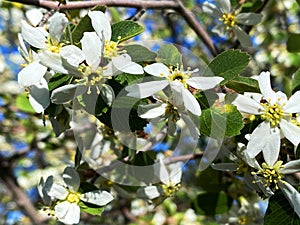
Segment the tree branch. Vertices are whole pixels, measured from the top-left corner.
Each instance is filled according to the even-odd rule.
[[[105,5],[109,7],[115,6],[116,7],[128,7],[132,8],[155,9],[172,9],[179,13],[184,19],[191,28],[203,42],[207,47],[212,55],[215,56],[217,55],[217,50],[214,45],[210,37],[207,33],[202,27],[197,20],[194,14],[184,6],[180,0],[171,1],[169,0],[154,1],[154,0],[145,1],[135,0],[105,0],[85,1],[81,1],[69,2],[65,4],[58,4],[58,2],[51,1],[45,0],[9,0],[9,1],[22,3],[23,4],[36,6],[48,9],[57,10],[65,10],[78,9],[89,8],[93,7],[97,5]]]

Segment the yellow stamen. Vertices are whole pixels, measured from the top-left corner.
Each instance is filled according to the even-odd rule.
[[[226,28],[227,30],[233,27],[234,27],[235,23],[236,23],[235,21],[235,17],[234,13],[224,13],[221,18],[219,18],[220,21],[224,21],[223,22],[226,26]]]

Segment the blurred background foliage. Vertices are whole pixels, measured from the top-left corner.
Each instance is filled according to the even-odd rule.
[[[55,176],[60,174],[66,165],[70,164],[74,161],[76,146],[71,130],[56,138],[47,117],[44,125],[42,115],[35,114],[31,107],[24,100],[27,96],[25,91],[17,85],[17,75],[21,67],[22,59],[18,52],[17,34],[20,30],[20,21],[26,17],[26,11],[34,7],[11,2],[1,1],[0,6],[0,146],[0,223],[9,225],[18,224],[33,224],[22,207],[22,192],[37,209],[41,207],[36,187],[40,177]],[[262,224],[263,218],[267,205],[252,192],[244,189],[242,178],[208,169],[201,173],[197,171],[199,161],[193,160],[184,168],[183,185],[176,197],[168,199],[154,210],[150,210],[146,202],[136,199],[128,199],[120,197],[103,213],[103,217],[90,217],[83,214],[81,224],[123,224],[138,225],[178,224],[182,225],[195,224],[209,225],[226,224]],[[262,10],[263,20],[249,32],[254,46],[246,50],[251,56],[251,63],[243,75],[250,76],[259,73],[264,70],[270,70],[274,86],[279,90],[284,90],[288,95],[291,91],[291,81],[292,75],[300,66],[300,55],[290,47],[288,52],[287,43],[291,35],[298,32],[300,27],[300,12],[298,3],[294,0],[286,0],[276,1],[268,1]],[[135,41],[150,40],[162,40],[186,47],[205,62],[210,62],[213,58],[201,41],[180,15],[171,10],[147,10],[138,20],[145,28],[145,32],[134,38]],[[229,39],[222,38],[211,32],[212,26],[216,21],[203,14],[201,8],[203,0],[183,0],[183,4],[195,14],[201,25],[205,27],[220,52],[232,48],[240,48],[239,44]],[[114,7],[107,10],[112,22],[130,18],[138,15],[136,9]],[[232,5],[241,4],[243,12],[252,11],[259,11],[263,3],[263,0],[233,0]],[[155,147],[156,151],[167,153],[170,146],[162,144]],[[83,11],[77,10],[68,12],[69,16],[74,18]],[[54,220],[50,220],[48,224],[60,224]],[[209,189],[210,195],[206,194]],[[247,199],[242,195],[247,195]],[[208,204],[199,204],[203,202]]]

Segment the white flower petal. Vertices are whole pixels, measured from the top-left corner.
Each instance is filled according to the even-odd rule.
[[[52,69],[57,72],[65,74],[69,74],[75,76],[81,76],[81,74],[78,70],[78,69],[77,65],[76,67],[69,64],[68,64],[67,60],[64,60],[59,54],[48,51],[42,51],[44,52],[40,52],[38,55],[42,64]]]
[[[278,184],[280,188],[291,205],[294,209],[298,216],[300,217],[300,193],[291,185],[287,182],[283,183],[284,182],[279,182]]]
[[[294,93],[289,99],[286,103],[286,105],[284,107],[284,112],[287,113],[295,113],[300,112],[300,103],[299,105],[300,99],[300,91],[298,91]]]
[[[32,26],[36,27],[40,22],[43,18],[43,14],[41,10],[42,9],[35,8],[31,8],[33,9],[26,10],[25,14],[26,16],[26,17],[31,24]]]
[[[169,83],[167,80],[162,80],[160,81],[152,81],[138,84],[134,84],[126,87],[125,90],[129,92],[127,95],[128,96],[134,97],[137,98],[144,98],[154,94],[155,93],[164,89]]]
[[[270,76],[270,72],[268,71],[264,72],[261,72],[258,78],[258,81],[260,89],[262,94],[266,100],[270,99],[274,101],[275,99],[277,102],[276,94],[272,89],[271,85]]]
[[[106,205],[113,200],[113,197],[109,192],[105,191],[96,190],[94,191],[88,192],[81,195],[80,199],[83,201],[100,206],[102,206]]]
[[[70,203],[66,201],[60,203],[55,206],[55,216],[57,216],[58,220],[66,224],[78,224],[80,220],[80,208],[77,204],[73,203]]]
[[[132,62],[130,56],[127,54],[122,54],[122,55],[115,57],[112,58],[112,62],[114,66],[115,66],[117,70],[127,73],[132,74],[143,74],[144,72],[143,67],[140,65],[134,62]]]
[[[220,6],[220,10],[225,13],[230,13],[231,11],[231,5],[230,0],[216,0],[217,5]]]
[[[152,200],[153,199],[158,198],[161,194],[158,187],[156,186],[149,186],[145,187],[141,187],[137,190],[136,194],[137,198],[148,199]]]
[[[101,40],[103,41],[107,40],[110,41],[111,37],[111,27],[110,23],[108,19],[103,12],[99,11],[90,11],[88,14],[88,15],[91,19],[92,25],[94,29],[100,38],[102,38],[103,35],[105,39],[106,40]]]
[[[199,166],[199,170],[202,171],[203,171],[211,164],[218,154],[219,153],[221,144],[219,140],[211,138],[208,138],[208,142],[207,147],[206,147],[202,158],[201,159]]]
[[[300,127],[299,127],[292,123],[287,121],[288,120],[282,119],[281,119],[280,123],[280,127],[282,132],[286,138],[290,141],[296,146],[300,143]]]
[[[193,87],[197,89],[206,90],[213,88],[219,84],[220,82],[224,80],[224,78],[220,77],[192,77],[186,80],[187,84],[188,84]]]
[[[239,26],[235,25],[233,28],[233,30],[236,36],[240,43],[243,47],[251,47],[252,45],[251,39],[249,35],[243,30]]]
[[[145,72],[151,75],[159,77],[168,77],[169,75],[169,68],[165,65],[161,63],[155,63],[148,65],[145,67],[144,68]]]
[[[41,28],[36,28],[31,26],[26,22],[22,20],[21,23],[21,33],[23,37],[24,40],[32,46],[39,49],[42,49],[47,47],[46,44],[46,40],[45,33],[44,33],[39,29]]]
[[[274,165],[278,158],[280,150],[280,132],[278,127],[273,128],[275,129],[271,129],[269,136],[267,136],[265,140],[264,139],[265,145],[262,150],[264,159],[265,159],[266,163],[270,166]],[[259,139],[256,140],[259,141]]]
[[[198,102],[191,92],[185,88],[181,84],[181,93],[183,100],[184,105],[188,111],[189,111],[193,114],[197,116],[200,116],[201,114],[201,110],[200,106]],[[172,88],[174,87],[172,84]]]
[[[251,98],[247,97],[243,95],[238,94],[237,96],[232,103],[232,104],[236,106],[239,111],[250,114],[259,115],[263,113],[265,111],[263,107],[257,102]]]
[[[155,164],[154,167],[154,171],[155,175],[159,178],[160,181],[167,185],[171,184],[170,183],[170,176],[168,171],[164,163],[162,158],[161,157],[159,163]]]
[[[48,194],[53,184],[53,176],[49,176],[46,181],[45,183],[43,178],[41,178],[39,183],[37,187],[40,197],[41,195],[42,200],[45,205],[50,205],[51,203],[51,198]]]
[[[81,49],[73,45],[69,45],[62,47],[60,50],[60,55],[71,65],[75,67],[76,67],[85,60],[85,56],[83,52]]]
[[[216,170],[231,172],[236,171],[238,167],[238,164],[232,163],[218,163],[216,164],[211,164],[211,167]]]
[[[262,122],[262,123],[258,125],[252,133],[250,137],[250,139],[247,145],[247,147],[245,151],[248,153],[250,158],[253,158],[257,156],[262,150],[268,146],[268,142],[270,139],[271,128],[269,122]],[[264,141],[261,141],[262,136],[263,137],[265,138]]]
[[[88,65],[90,65],[94,68],[98,67],[99,64],[101,60],[101,54],[103,45],[99,38],[95,32],[84,32],[84,34],[81,40],[82,50],[84,53],[86,57],[86,61]]]
[[[138,113],[139,117],[143,118],[148,119],[156,118],[164,114],[166,109],[167,104],[161,103],[156,103],[158,104],[140,105],[138,107]]]
[[[299,172],[300,172],[300,159],[296,160],[293,160],[285,164],[284,163],[284,168],[283,168],[279,171],[284,174],[293,174]]]
[[[30,89],[29,101],[32,106],[37,113],[41,113],[42,112],[49,106],[50,102],[48,86],[48,84],[44,78],[42,78],[39,82],[31,86]]]
[[[68,194],[68,192],[65,187],[62,186],[58,184],[54,183],[51,187],[48,193],[48,195],[54,198],[61,200],[65,200]]]
[[[51,95],[51,101],[56,104],[63,104],[68,102],[72,100],[77,96],[86,92],[87,88],[86,86],[79,84],[69,84],[60,87],[54,90]]]
[[[220,18],[222,16],[222,12],[220,10],[217,6],[206,1],[203,4],[202,8],[203,12],[208,14],[213,17],[218,18]]]
[[[235,16],[235,21],[238,23],[245,25],[254,25],[258,24],[261,20],[262,18],[262,14],[254,13],[239,13],[239,14]]]
[[[180,183],[181,182],[182,172],[182,163],[180,162],[176,162],[178,163],[171,164],[169,167],[171,168],[170,175],[170,179],[172,183],[172,185],[175,185]]]
[[[191,136],[196,140],[199,138],[200,134],[200,132],[198,128],[200,126],[197,126],[193,120],[192,120],[190,116],[189,116],[184,113],[183,112],[180,116],[181,118],[184,122],[188,128]]]
[[[68,19],[66,18],[65,14],[56,12],[50,19],[49,30],[50,37],[53,45],[58,45],[63,34],[64,30],[68,23]]]
[[[28,87],[37,83],[42,79],[45,74],[47,70],[47,68],[38,61],[34,61],[36,62],[31,63],[21,70],[18,74],[18,82],[21,87]]]
[[[19,45],[18,49],[21,55],[24,59],[27,63],[29,58],[30,58],[29,53],[27,49],[22,36],[21,33],[18,33],[18,37]]]
[[[75,192],[78,191],[80,184],[80,179],[79,175],[75,169],[71,167],[66,167],[63,173],[63,177],[62,175],[64,181],[67,185],[70,190]]]

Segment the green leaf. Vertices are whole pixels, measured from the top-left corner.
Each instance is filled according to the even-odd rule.
[[[269,200],[269,202],[267,210],[264,219],[264,225],[275,225],[279,224],[290,225],[300,225],[300,219],[293,209],[284,195],[281,191],[277,191]]]
[[[59,135],[65,131],[70,128],[70,124],[71,117],[68,111],[63,107],[60,113],[55,116],[57,117],[50,117],[50,120],[54,131],[56,136],[58,137]]]
[[[92,26],[90,17],[87,15],[85,15],[79,22],[77,26],[73,29],[72,34],[72,40],[74,45],[79,46],[80,46],[80,40],[82,39],[84,31],[85,32],[90,32],[94,31],[93,27]]]
[[[123,47],[124,51],[125,49],[128,55],[129,54],[130,55],[133,62],[138,62],[155,61],[155,59],[157,55],[156,53],[151,51],[147,48],[141,45],[135,44],[131,45],[127,45]]]
[[[103,212],[105,208],[106,207],[101,207],[94,205],[82,202],[81,200],[79,203],[80,209],[84,212],[85,212],[94,216],[101,216],[101,215]]]
[[[120,42],[127,40],[143,32],[144,31],[144,27],[136,22],[127,20],[123,20],[125,21],[120,21],[116,23],[115,23],[111,26],[112,30],[112,35],[111,40],[117,42],[119,41]]]
[[[73,77],[74,76],[72,76],[65,74],[56,73],[49,81],[48,85],[49,91],[51,91],[59,87],[70,83],[70,82]]]
[[[249,55],[246,53],[242,52],[239,50],[228,50],[220,54],[211,61],[208,66],[204,72],[204,75],[211,76],[220,76],[224,78],[225,79],[221,82],[221,86],[226,84],[230,81],[236,78],[247,66],[249,62]]]
[[[287,50],[290,52],[300,52],[300,34],[296,33],[290,33],[287,42]]]
[[[140,79],[144,77],[144,75],[134,75],[125,73],[121,73],[123,74],[120,74],[116,76],[115,75],[115,80],[119,82],[120,84],[125,85],[129,85],[135,81],[136,80]]]
[[[294,73],[293,77],[292,86],[292,93],[294,93],[299,90],[300,90],[300,69],[299,69]]]
[[[247,77],[238,76],[232,80],[226,83],[226,87],[230,88],[239,93],[250,92],[260,92],[260,87],[259,89],[258,81],[254,79]]]
[[[26,93],[23,93],[18,95],[16,100],[16,104],[19,110],[29,113],[35,113],[35,111],[31,105],[29,101],[28,97]]]
[[[199,117],[200,125],[200,131],[201,133],[213,138],[224,138],[234,136],[240,134],[240,131],[243,127],[243,118],[241,114],[236,107],[230,104],[225,104],[223,105],[219,104],[215,104],[208,109],[203,110],[201,116]]]
[[[171,44],[168,44],[161,46],[157,54],[157,62],[160,62],[170,66],[175,66],[179,65],[179,66],[183,65],[182,56],[178,49],[173,45]]]
[[[208,193],[202,193],[198,194],[196,199],[193,205],[197,213],[203,215],[208,215],[213,216],[217,214],[221,214],[226,213],[229,209],[232,203],[232,198],[231,198],[223,192],[216,193],[212,193],[206,192]]]

